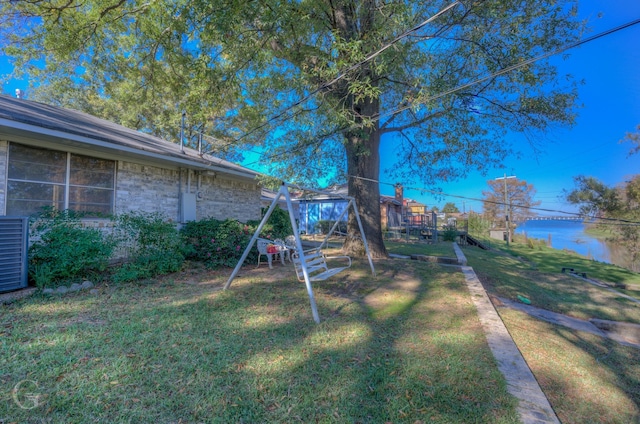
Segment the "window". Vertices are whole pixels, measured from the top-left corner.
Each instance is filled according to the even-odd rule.
[[[61,210],[67,209],[89,213],[95,215],[113,213],[115,170],[115,162],[91,157],[10,143],[9,151],[6,215],[30,215],[40,211],[42,207],[48,206]]]

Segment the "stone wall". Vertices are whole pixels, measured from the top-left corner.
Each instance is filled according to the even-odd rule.
[[[198,219],[211,218],[222,220],[229,218],[237,219],[242,222],[250,220],[259,220],[261,216],[260,210],[261,206],[260,201],[260,188],[255,181],[241,180],[219,175],[213,176],[202,176],[200,188],[194,187],[194,190],[201,192],[200,200],[197,201],[197,215]]]
[[[136,211],[158,212],[179,223],[180,217],[180,192],[200,193],[196,205],[196,219],[213,218],[223,220],[229,218],[243,221],[260,219],[260,189],[257,182],[220,174],[204,175],[199,179],[192,170],[190,180],[186,170],[167,169],[122,161],[118,161],[116,192],[116,213]]]
[[[167,218],[175,221],[179,221],[179,174],[177,170],[166,169],[148,165],[144,165],[123,161],[118,161],[116,180],[115,212],[118,214],[128,212],[137,212],[160,213]]]
[[[260,188],[255,181],[218,173],[210,173],[199,178],[196,172],[169,168],[121,160],[117,162],[115,200],[115,214],[138,211],[142,212],[161,213],[166,219],[180,223],[180,192],[200,193],[196,205],[196,219],[213,218],[223,220],[229,218],[243,222],[261,219]],[[6,185],[8,142],[0,140],[0,215],[4,215],[6,210]]]

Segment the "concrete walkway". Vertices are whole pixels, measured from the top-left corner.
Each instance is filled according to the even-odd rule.
[[[508,392],[519,400],[518,410],[523,424],[535,424],[560,423],[549,402],[498,314],[474,271],[471,267],[463,265],[461,268],[487,338],[488,344],[496,360],[499,369],[506,378]],[[454,248],[460,264],[466,264],[466,258],[458,245],[454,243]]]

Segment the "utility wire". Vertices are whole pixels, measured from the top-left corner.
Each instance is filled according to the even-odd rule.
[[[495,201],[445,193],[437,190],[433,190],[422,188],[406,187],[403,185],[404,188],[421,192],[422,194],[427,193],[442,196],[482,202],[505,206],[504,202]],[[549,212],[567,215],[582,219],[585,218],[583,214],[552,209],[532,207],[514,205],[518,208],[544,212]],[[593,217],[592,219],[622,223],[622,225],[640,226],[640,222],[623,219],[602,217]],[[358,176],[348,175],[349,178],[372,182],[382,185],[395,186],[395,184]],[[509,204],[510,208],[514,206],[513,204]]]
[[[494,78],[535,62],[563,52],[569,49],[574,48],[587,43],[640,23],[640,18],[634,20],[616,27],[566,45],[555,50],[515,64],[486,76],[428,98],[422,102],[425,103],[433,101],[483,82]],[[388,116],[397,114],[406,110],[410,109],[415,105],[410,105],[379,115],[377,119]]]
[[[291,110],[299,106],[317,94],[333,85],[343,78],[349,73],[359,68],[376,57],[395,44],[412,33],[422,28],[449,10],[462,3],[456,1],[449,5],[421,23],[399,35],[375,52],[370,54],[363,60],[349,67],[332,80],[322,84],[304,97],[286,108],[281,112],[273,116],[263,123],[234,140],[235,143],[255,132],[268,125],[272,122],[282,117]]]
[[[425,99],[423,103],[430,102],[486,81],[532,63],[549,57],[598,39],[612,34],[640,23],[640,18],[634,20],[566,45],[555,50],[527,60],[523,61],[481,78]],[[290,110],[297,107],[312,96],[322,90],[319,87],[303,99],[293,104],[277,115],[271,118],[264,123],[250,130],[246,133],[228,144],[232,144],[236,142],[269,124],[273,121],[283,116]],[[414,106],[407,106],[376,115],[372,118],[376,119],[396,115],[404,111],[412,108]],[[413,29],[407,31],[391,42],[395,43],[415,30]],[[349,68],[350,71],[366,63],[366,60]],[[437,14],[439,14],[460,3],[455,2]],[[423,27],[427,23],[426,21],[414,28]],[[270,155],[265,158],[270,160],[276,156]],[[390,46],[384,46],[378,52],[385,50]],[[259,153],[261,157],[265,153]],[[344,77],[345,73],[340,77]]]

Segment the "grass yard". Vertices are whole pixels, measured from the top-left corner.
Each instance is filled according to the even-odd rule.
[[[639,367],[640,353],[638,349],[621,345],[611,340],[587,333],[574,331],[538,320],[523,313],[505,308],[498,308],[501,317],[559,418],[563,424],[603,423],[631,424],[640,422],[640,371]]]
[[[605,338],[553,325],[508,308],[498,307],[498,312],[554,409],[563,424],[600,423],[636,423],[640,421],[640,349],[624,346]],[[489,252],[469,247],[463,248],[469,264],[473,267],[489,294],[516,300],[518,295],[527,297],[534,306],[582,319],[596,318],[640,324],[640,305],[606,289],[589,284],[579,279],[560,272],[563,266],[571,266],[578,270],[586,270],[588,276],[607,282],[625,283],[628,289],[619,292],[640,298],[639,275],[621,268],[588,260],[572,253],[544,248],[530,249],[523,245],[511,244],[509,249],[504,248],[501,252]]]
[[[58,297],[35,296],[0,307],[0,422],[34,423],[39,422],[70,423],[104,422],[121,423],[276,422],[365,423],[518,423],[515,400],[506,392],[504,380],[495,365],[461,274],[452,268],[414,261],[377,261],[378,278],[371,277],[367,261],[356,260],[353,267],[331,282],[317,283],[314,288],[322,323],[314,324],[305,287],[297,281],[292,267],[276,264],[273,269],[245,266],[228,291],[220,290],[232,271],[208,272],[199,268],[158,280],[114,286],[100,285],[98,295],[84,292]]]
[[[640,274],[629,271],[619,267],[589,260],[573,253],[554,250],[549,248],[531,249],[513,243],[507,253],[489,252],[470,247],[463,248],[465,255],[489,293],[514,300],[520,295],[530,299],[533,306],[583,319],[595,318],[640,324],[640,305],[617,294],[626,294],[640,298]],[[626,284],[626,289],[615,292],[587,283],[566,273],[561,273],[561,267],[573,267],[577,270],[586,270],[588,276],[605,282]]]
[[[389,253],[404,255],[409,256],[414,254],[432,256],[440,256],[456,258],[456,255],[451,242],[440,242],[432,244],[420,241],[409,243],[394,241],[385,241],[385,245]]]

